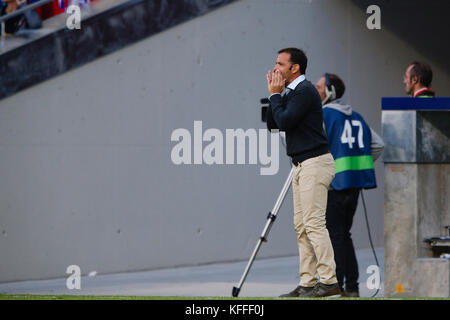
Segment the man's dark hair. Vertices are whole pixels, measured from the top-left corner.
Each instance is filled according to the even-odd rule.
[[[427,87],[429,87],[432,81],[433,75],[431,67],[427,64],[422,62],[417,61],[413,61],[410,65],[414,66],[410,69],[410,75],[412,76],[416,76],[418,79],[419,83]]]
[[[278,53],[278,54],[285,53],[289,53],[290,55],[290,61],[294,64],[299,64],[300,68],[300,72],[303,76],[305,74],[307,66],[307,58],[305,53],[301,49],[295,48],[284,48],[286,49],[281,49]]]
[[[343,81],[340,77],[335,74],[332,74],[328,73],[328,77],[331,85],[332,85],[335,87],[336,95],[336,99],[338,99],[342,97],[345,91],[345,85]]]

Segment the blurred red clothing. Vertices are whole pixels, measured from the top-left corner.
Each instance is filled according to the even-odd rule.
[[[62,9],[58,0],[55,0],[52,2],[44,5],[40,7],[35,9],[40,15],[42,20],[48,19],[49,18],[60,14],[65,12],[65,10],[68,6],[70,1],[68,0],[60,0],[65,2],[63,7]],[[89,2],[93,3],[99,0],[92,0]],[[28,1],[31,3],[37,1],[37,0],[33,1]]]
[[[39,14],[42,20],[47,19],[54,16],[64,12],[64,9],[60,8],[59,1],[57,0],[52,1],[54,2],[48,3],[35,9]],[[61,0],[65,2],[65,7],[67,7],[67,4],[68,0]],[[37,1],[29,1],[29,3],[32,3]]]

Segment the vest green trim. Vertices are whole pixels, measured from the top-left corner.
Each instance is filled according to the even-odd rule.
[[[374,169],[374,165],[372,156],[346,156],[348,157],[343,157],[335,160],[335,166],[336,174],[344,171],[353,170],[363,170]]]

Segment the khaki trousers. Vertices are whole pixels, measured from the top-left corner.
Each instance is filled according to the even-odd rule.
[[[299,164],[294,167],[293,185],[294,219],[294,224],[297,235],[300,261],[300,286],[312,287],[319,281],[318,276],[320,277],[320,282],[324,284],[333,284],[337,282],[335,269],[336,269],[333,250],[328,231],[326,227],[326,210],[327,204],[328,188],[335,175],[335,169],[334,160],[330,152],[320,156],[308,159]]]

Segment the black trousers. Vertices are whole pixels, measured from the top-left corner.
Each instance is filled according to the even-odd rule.
[[[329,232],[333,248],[336,265],[336,274],[338,282],[341,288],[347,291],[358,291],[358,276],[359,278],[358,266],[355,251],[352,240],[350,231],[352,226],[353,220],[357,205],[360,189],[346,189],[341,191],[335,190],[329,190],[326,214],[326,225]]]

